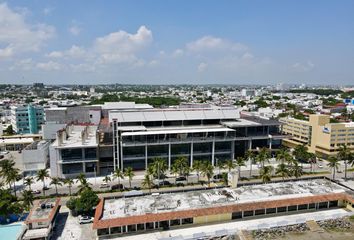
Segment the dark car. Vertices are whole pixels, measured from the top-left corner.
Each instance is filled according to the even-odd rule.
[[[171,186],[172,185],[169,181],[165,180],[163,181],[161,181],[157,184],[160,186]]]
[[[124,188],[123,184],[116,184],[111,186],[111,190],[123,190]]]
[[[186,181],[187,180],[186,177],[182,176],[176,178],[176,182],[181,181]]]
[[[221,174],[217,174],[213,176],[213,179],[218,180],[222,179],[223,177],[223,175]]]

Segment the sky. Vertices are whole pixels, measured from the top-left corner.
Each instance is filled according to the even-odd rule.
[[[102,1],[96,0],[24,1],[15,0],[4,1],[0,0],[0,83],[29,84],[36,82],[42,82],[46,84],[108,84],[112,83],[129,84],[266,84],[289,83],[354,85],[354,0],[348,0],[215,0],[108,0]]]

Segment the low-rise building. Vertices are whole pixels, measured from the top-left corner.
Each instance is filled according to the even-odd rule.
[[[36,141],[25,147],[22,151],[22,156],[23,172],[24,176],[36,174],[40,169],[44,169],[48,166],[49,162],[49,149],[50,143],[51,142],[42,140],[43,141]]]
[[[60,206],[60,197],[55,199],[51,199],[39,200],[35,201],[31,210],[25,222],[27,229],[22,239],[25,240],[47,240],[51,239],[52,234],[55,223],[56,218],[59,212]]]
[[[50,163],[51,175],[57,177],[66,178],[74,177],[81,173],[85,173],[87,175],[93,175],[97,172],[98,154],[98,149],[97,126],[89,125],[67,125],[66,128],[59,130],[57,133],[56,139],[50,147]]]
[[[37,134],[41,128],[41,125],[44,124],[44,110],[42,106],[36,106],[29,104],[31,105],[22,105],[12,106],[11,109],[11,123],[14,131],[19,134]]]
[[[329,156],[337,155],[341,145],[346,145],[354,153],[354,122],[346,123],[330,123],[330,115],[319,115],[313,114],[309,116],[309,121],[290,118],[283,118],[279,120],[284,124],[282,127],[282,132],[292,136],[291,140],[286,138],[283,142],[284,145],[290,147],[294,147],[298,145],[306,145],[311,153],[315,153],[322,157],[326,158]]]
[[[251,217],[273,217],[277,215],[311,212],[331,208],[346,208],[352,212],[354,204],[353,191],[326,179],[305,180],[243,186],[236,188],[224,188],[184,192],[160,193],[147,194],[142,196],[114,198],[103,198],[96,208],[93,229],[97,230],[98,239],[113,235],[119,236],[128,233],[144,233],[148,231],[168,229],[172,228],[189,227],[195,224],[209,224],[213,222],[245,220]]]

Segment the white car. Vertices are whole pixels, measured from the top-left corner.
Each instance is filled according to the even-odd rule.
[[[93,218],[88,216],[83,216],[79,215],[78,219],[79,217],[79,224],[91,223],[93,222]]]

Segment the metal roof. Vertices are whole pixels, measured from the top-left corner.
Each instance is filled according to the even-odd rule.
[[[187,133],[191,133],[208,132],[226,132],[235,131],[234,129],[219,127],[221,128],[210,128],[190,129],[178,129],[166,130],[148,131],[130,132],[126,132],[122,133],[122,136],[129,136],[146,135],[165,134]]]

